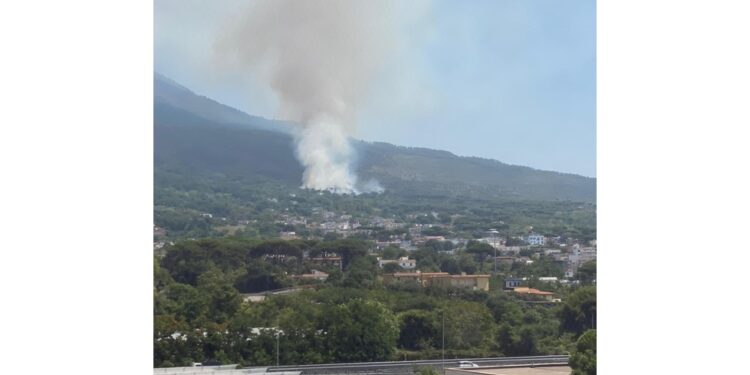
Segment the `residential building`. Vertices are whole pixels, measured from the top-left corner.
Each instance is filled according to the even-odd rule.
[[[526,236],[525,240],[528,245],[535,246],[541,246],[545,245],[545,237],[542,235],[532,233],[527,236]]]
[[[414,282],[418,283],[422,286],[427,286],[427,280],[435,276],[450,275],[446,272],[422,272],[419,271],[415,272],[398,272],[391,274],[383,274],[383,283],[398,282]]]
[[[463,273],[460,275],[439,275],[431,277],[427,280],[428,285],[439,285],[447,287],[465,288],[468,289],[489,291],[489,283],[490,275],[467,275]]]
[[[465,288],[475,290],[489,290],[489,281],[490,275],[467,275],[463,273],[460,275],[452,275],[445,272],[435,272],[431,273],[418,271],[416,272],[406,272],[383,275],[383,282],[386,283],[397,281],[402,282],[415,282],[424,287],[431,285],[439,285],[451,287]]]
[[[324,253],[317,257],[314,257],[307,259],[311,262],[322,265],[337,266],[340,268],[342,267],[342,258],[334,253]]]
[[[329,277],[328,273],[316,270],[311,270],[311,273],[307,274],[295,275],[291,277],[295,279],[306,280],[313,280],[324,281]]]
[[[524,280],[520,278],[506,278],[505,281],[504,285],[504,289],[513,289],[517,287],[520,287]]]
[[[558,278],[556,277],[539,277],[538,280],[542,282],[558,282]]]
[[[382,268],[387,264],[398,264],[401,268],[408,269],[416,269],[416,260],[405,257],[401,257],[396,260],[389,260],[378,258],[378,265]]]
[[[515,287],[512,292],[523,295],[530,296],[540,297],[550,302],[559,301],[559,299],[556,299],[554,293],[542,291],[537,289],[526,287]]]
[[[280,233],[280,238],[284,240],[289,240],[296,239],[298,238],[295,232],[293,231],[289,231],[287,232],[283,231],[281,232]]]

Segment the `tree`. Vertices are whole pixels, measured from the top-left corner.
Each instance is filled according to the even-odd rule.
[[[338,361],[360,362],[386,360],[394,353],[399,332],[395,316],[386,306],[379,302],[371,300],[355,299],[345,304],[324,307],[323,320],[322,326],[325,333],[325,341],[324,346],[326,353],[331,360]]]
[[[158,260],[154,259],[154,288],[157,290],[161,290],[175,282],[174,281],[168,271],[161,267]]]
[[[451,257],[446,257],[441,261],[440,266],[440,270],[443,272],[447,272],[451,274],[458,274],[461,272],[461,268],[455,258]]]
[[[459,255],[458,264],[461,272],[464,272],[468,274],[473,274],[477,272],[477,267],[475,262],[469,254],[463,254]],[[480,269],[484,263],[484,262],[480,263]]]
[[[367,256],[368,247],[366,242],[358,240],[345,239],[347,240],[324,241],[317,244],[311,251],[311,257],[322,252],[332,252],[338,254],[342,257],[342,267],[346,270],[355,258]]]
[[[397,263],[388,263],[383,266],[383,273],[392,273],[399,272],[403,271],[403,268]]]
[[[445,331],[446,347],[455,350],[477,349],[482,348],[491,341],[491,336],[493,324],[493,319],[488,309],[483,305],[479,303],[459,300],[449,302],[444,308],[445,318]]]
[[[480,264],[480,271],[483,271],[486,258],[494,254],[495,250],[492,246],[486,243],[471,240],[467,244],[466,251],[469,253],[474,255]]]
[[[573,370],[572,375],[596,375],[596,330],[592,329],[587,331],[577,340],[575,350],[571,355],[569,363]]]
[[[525,356],[538,354],[537,349],[537,339],[533,331],[530,327],[523,327],[520,331],[516,354],[519,355]]]
[[[504,323],[500,325],[498,331],[496,341],[498,347],[504,355],[509,356],[513,356],[518,355],[518,346],[519,338],[515,330],[509,323]]]
[[[230,272],[236,269],[242,269],[245,265],[245,257],[250,244],[246,241],[240,241],[233,239],[203,239],[205,240],[179,242],[170,248],[161,263],[161,267],[168,270],[171,276],[175,281],[195,286],[199,276],[213,266],[217,267],[223,272]]]
[[[368,288],[374,285],[377,278],[378,270],[378,266],[376,260],[371,257],[357,257],[351,264],[345,275],[343,282],[343,285],[348,287],[363,288]]]
[[[432,348],[436,343],[436,339],[440,333],[440,328],[433,313],[422,310],[411,310],[401,313],[399,317],[400,333],[398,341],[399,347],[410,350],[418,350]]]
[[[197,321],[205,317],[208,313],[209,298],[198,289],[187,284],[174,283],[165,289],[166,300],[164,309],[169,313],[180,319],[189,322]]]
[[[383,250],[383,251],[382,255],[383,259],[397,259],[398,257],[406,255],[406,251],[396,246],[390,245]]]
[[[486,303],[487,306],[490,310],[496,322],[501,323],[506,323],[512,325],[517,325],[521,324],[523,316],[523,312],[519,304],[506,294],[496,294],[489,298]]]
[[[578,279],[584,284],[591,284],[596,278],[596,260],[592,260],[583,264],[578,270],[576,275]]]
[[[592,286],[587,286],[579,289],[569,295],[566,299],[559,313],[561,324],[561,330],[576,334],[582,334],[586,329],[590,329],[595,327],[596,306],[596,289]]]
[[[229,278],[217,269],[212,269],[201,275],[198,281],[198,288],[202,293],[208,297],[208,317],[213,322],[222,323],[230,319],[239,308],[241,303],[241,299],[237,290],[233,286]]]
[[[281,271],[277,270],[271,265],[259,259],[253,259],[248,262],[245,274],[238,278],[236,284],[238,290],[243,293],[252,293],[283,288],[288,284]]]

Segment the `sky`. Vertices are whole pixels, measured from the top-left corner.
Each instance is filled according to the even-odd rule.
[[[458,155],[491,158],[507,163],[592,177],[596,177],[596,9],[594,0],[559,0],[433,1],[396,2],[393,23],[399,39],[398,48],[384,61],[357,111],[355,138],[450,151]],[[254,115],[277,119],[279,105],[272,90],[249,74],[241,75],[221,69],[214,56],[214,45],[228,19],[242,10],[252,1],[228,0],[155,0],[154,66],[156,70],[196,92]]]

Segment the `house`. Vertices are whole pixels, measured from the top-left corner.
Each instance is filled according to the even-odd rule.
[[[555,298],[554,293],[550,292],[541,291],[537,289],[526,287],[515,287],[512,292],[523,295],[530,296],[540,297],[551,302],[558,301],[560,300]]]
[[[292,278],[300,280],[313,280],[324,281],[329,277],[328,273],[316,270],[312,270],[311,273],[307,274],[296,275],[292,276]]]
[[[322,253],[321,256],[309,258],[308,260],[313,263],[330,266],[336,266],[342,269],[342,258],[334,253]]]
[[[408,272],[389,274],[383,275],[383,282],[388,283],[396,281],[403,282],[414,282],[424,287],[431,285],[439,285],[449,287],[466,288],[476,290],[489,290],[489,275],[467,275],[463,273],[460,275],[452,275],[445,272],[435,272],[431,273],[418,271],[416,272]]]
[[[427,286],[427,280],[432,277],[436,276],[449,275],[447,272],[421,272],[419,271],[415,272],[398,272],[391,274],[383,274],[383,283],[398,282],[414,282],[418,283],[422,286]]]
[[[399,239],[390,239],[392,240],[380,241],[376,241],[376,245],[377,249],[384,249],[389,246],[392,246],[401,247],[402,243],[403,242]]]
[[[398,264],[401,268],[408,269],[412,269],[416,268],[416,260],[405,257],[401,257],[396,260],[389,260],[378,258],[378,265],[382,268],[387,264]]]
[[[543,251],[545,255],[555,255],[560,254],[563,252],[559,249],[544,249]]]
[[[545,243],[545,237],[542,235],[532,233],[527,236],[526,236],[525,240],[528,245],[535,246],[543,246]]]
[[[513,289],[520,286],[524,280],[520,278],[506,278],[505,281],[504,285],[504,289]]]
[[[534,261],[530,258],[526,256],[520,256],[522,257],[515,258],[515,262],[517,262],[525,264],[532,264]]]
[[[480,290],[489,291],[489,283],[490,275],[467,275],[463,273],[460,275],[439,275],[433,276],[427,279],[427,285],[439,285],[449,287],[464,288],[474,290]]]
[[[284,240],[288,240],[297,239],[297,236],[295,232],[293,231],[289,231],[287,232],[283,231],[281,232],[280,233],[280,238]]]
[[[558,282],[558,278],[556,277],[539,277],[538,280],[542,282]]]
[[[519,246],[503,246],[499,248],[499,250],[505,253],[508,253],[519,254],[521,250],[521,247]]]

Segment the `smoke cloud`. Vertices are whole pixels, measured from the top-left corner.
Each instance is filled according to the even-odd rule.
[[[225,66],[250,72],[273,90],[279,99],[280,117],[301,124],[296,136],[297,157],[305,168],[302,184],[304,188],[349,193],[383,190],[375,180],[359,184],[351,166],[354,151],[349,141],[355,129],[357,109],[367,92],[368,86],[384,60],[394,48],[396,32],[393,23],[393,2],[354,0],[274,0],[255,2],[228,22],[217,41],[216,51]]]

